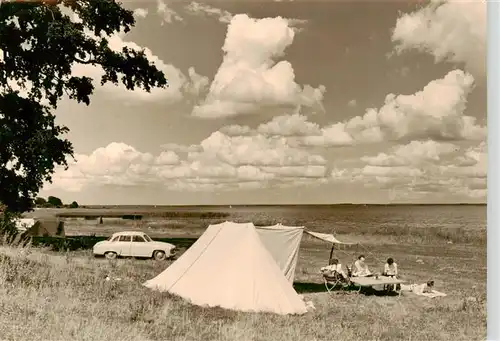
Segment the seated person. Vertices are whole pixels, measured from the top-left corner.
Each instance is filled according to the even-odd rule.
[[[363,255],[358,256],[358,260],[354,263],[353,276],[358,277],[368,277],[373,276],[373,274],[369,269],[366,263],[365,262],[365,256]]]
[[[396,277],[398,276],[398,272],[397,263],[394,262],[393,258],[388,258],[386,264],[385,263],[384,268],[383,275],[386,276],[392,277]]]
[[[393,259],[394,258],[388,258],[385,265],[384,266],[384,270],[382,274],[384,276],[390,277],[393,278],[397,278],[398,274],[397,262],[396,264]],[[390,291],[395,289],[398,290],[400,289],[400,283],[395,286],[391,284],[387,284],[389,285],[384,285],[384,290],[388,290]]]
[[[342,269],[342,265],[340,264],[338,259],[330,259],[329,264],[328,266],[321,268],[322,273],[327,275],[333,277],[337,275],[341,276],[342,279],[347,279],[347,277],[345,273],[344,273]]]

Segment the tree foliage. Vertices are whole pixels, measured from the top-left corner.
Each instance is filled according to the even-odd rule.
[[[73,201],[69,206],[69,208],[78,208],[79,206],[79,204],[75,201]]]
[[[5,237],[7,237],[7,241],[12,240],[12,238],[16,236],[18,231],[15,220],[19,218],[21,214],[14,212],[7,211],[7,207],[0,202],[0,238],[1,236],[0,242],[5,241]]]
[[[57,197],[53,196],[49,196],[47,199],[47,203],[52,207],[62,207],[63,205],[63,203],[61,199]]]
[[[165,75],[146,59],[144,51],[136,51],[125,47],[122,51],[114,51],[109,47],[108,37],[119,32],[128,32],[135,24],[132,11],[124,9],[121,4],[113,0],[48,0],[21,2],[2,2],[0,6],[0,202],[4,203],[10,212],[23,212],[32,208],[35,197],[46,181],[50,182],[56,166],[67,166],[66,158],[73,155],[72,145],[64,136],[68,128],[57,124],[52,112],[64,96],[88,106],[97,81],[102,85],[109,82],[117,85],[122,82],[129,91],[138,87],[150,91],[153,87],[167,87]],[[101,66],[105,72],[98,81],[86,76],[78,77],[72,75],[72,68],[78,64]],[[74,20],[72,13],[76,14],[81,20]]]
[[[36,199],[35,197],[35,202],[34,202],[36,206],[41,207],[42,207],[47,204],[47,203],[46,199],[41,197],[37,197]]]

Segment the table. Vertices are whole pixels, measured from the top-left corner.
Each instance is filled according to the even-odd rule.
[[[376,285],[383,285],[398,284],[405,283],[405,281],[403,280],[387,276],[379,276],[378,279],[374,276],[372,277],[351,277],[350,280],[353,283],[360,286],[361,287],[370,287]],[[399,294],[401,294],[401,290],[399,290]]]

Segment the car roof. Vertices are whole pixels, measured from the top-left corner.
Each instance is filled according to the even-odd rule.
[[[118,232],[113,234],[112,236],[125,235],[131,236],[136,235],[145,235],[145,233],[144,232],[136,231],[121,231],[123,232]]]

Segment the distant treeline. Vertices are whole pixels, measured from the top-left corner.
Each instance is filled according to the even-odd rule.
[[[64,204],[60,198],[52,196],[50,196],[46,199],[41,197],[37,197],[34,202],[36,208],[73,208],[75,209],[79,207],[79,204],[75,201],[69,204]]]
[[[46,247],[53,251],[67,251],[88,250],[92,249],[95,244],[100,241],[106,240],[109,237],[99,236],[76,236],[72,237],[63,238],[57,237],[31,237],[31,244],[36,247]],[[167,242],[173,244],[178,248],[189,248],[196,240],[196,238],[153,238],[157,241]]]
[[[110,218],[117,218],[129,220],[140,220],[144,217],[165,218],[186,218],[209,219],[216,219],[225,218],[231,215],[227,212],[186,212],[181,211],[161,212],[135,212],[132,214],[110,210],[107,213],[106,211],[98,212],[69,212],[59,213],[55,215],[60,218],[79,218],[79,217],[87,219]]]

